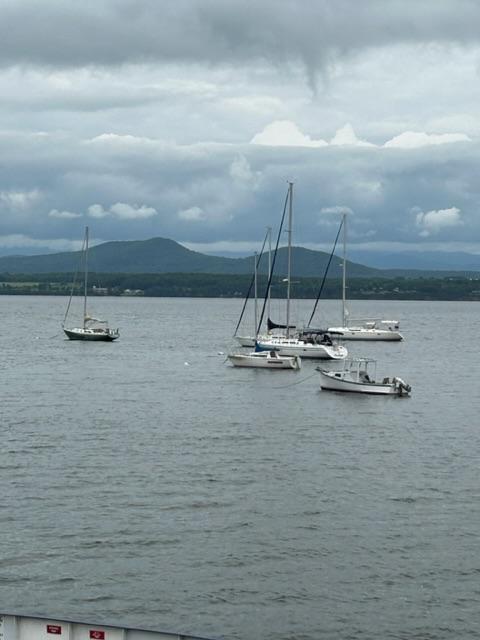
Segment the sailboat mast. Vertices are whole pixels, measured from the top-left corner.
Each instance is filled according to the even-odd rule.
[[[258,321],[258,293],[257,270],[257,262],[258,256],[257,252],[254,252],[254,317],[255,323],[254,334],[256,338],[256,336]]]
[[[346,297],[346,239],[347,232],[346,225],[347,215],[345,211],[343,214],[343,263],[342,286],[342,326],[345,327],[347,326],[347,320]]]
[[[271,281],[270,280],[271,274],[271,265],[272,247],[271,238],[272,228],[267,226],[268,241],[269,245],[268,254],[268,275],[267,282]],[[268,288],[267,299],[267,318],[271,318],[270,309],[270,303],[271,299],[270,288]]]
[[[287,280],[287,297],[286,320],[286,335],[288,339],[290,332],[290,306],[291,284],[291,263],[292,225],[293,207],[292,203],[293,195],[293,183],[289,181],[289,206],[288,237],[288,257]]]
[[[89,233],[89,229],[86,225],[85,236],[85,251],[84,258],[85,262],[84,265],[84,310],[83,317],[84,317],[83,324],[84,329],[86,325],[87,309],[87,300],[88,278],[88,249]]]

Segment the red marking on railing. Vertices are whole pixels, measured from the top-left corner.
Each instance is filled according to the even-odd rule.
[[[62,627],[59,625],[47,625],[46,627],[47,633],[52,634],[61,635],[62,631]]]

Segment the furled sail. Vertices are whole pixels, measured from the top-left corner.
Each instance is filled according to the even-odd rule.
[[[267,327],[268,331],[270,331],[274,329],[286,329],[287,327],[286,325],[273,322],[269,317],[267,320]],[[295,325],[289,325],[288,329],[289,328],[296,328]]]

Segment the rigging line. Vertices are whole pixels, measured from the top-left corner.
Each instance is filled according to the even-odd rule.
[[[248,300],[250,296],[253,285],[254,285],[255,275],[252,276],[249,287],[247,292],[239,319],[233,335],[236,336],[238,330],[242,320],[246,307]],[[268,230],[264,239],[262,247],[256,263],[256,267],[258,271],[258,269],[265,247],[268,236]]]
[[[310,375],[302,379],[289,384],[275,387],[272,387],[272,389],[282,389],[294,386],[302,383],[310,379],[315,376],[317,372],[315,371]]]
[[[309,327],[316,312],[317,306],[323,290],[329,269],[337,244],[339,237],[343,224],[343,218],[342,218],[335,240],[328,262],[324,273],[322,281],[316,300],[312,313],[306,327]]]
[[[289,200],[290,194],[290,189],[289,187],[285,200],[283,212],[279,229],[273,258],[265,295],[261,313],[259,322],[258,326],[256,330],[256,337],[260,333],[260,329],[264,316],[268,298],[268,294],[270,290],[273,277],[275,264],[280,240],[282,231],[287,209],[287,205]]]
[[[63,321],[62,326],[64,326],[68,315],[72,300],[74,290],[76,286],[78,274],[79,274],[80,266],[82,263],[83,257],[83,253],[86,247],[85,246],[86,239],[84,238],[80,255],[79,262],[76,269],[72,283],[69,300],[64,317]]]

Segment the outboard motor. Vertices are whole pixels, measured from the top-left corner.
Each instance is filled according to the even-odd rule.
[[[411,386],[408,384],[402,379],[396,376],[393,380],[394,383],[399,392],[399,396],[404,394],[408,395],[409,394],[411,390]]]

